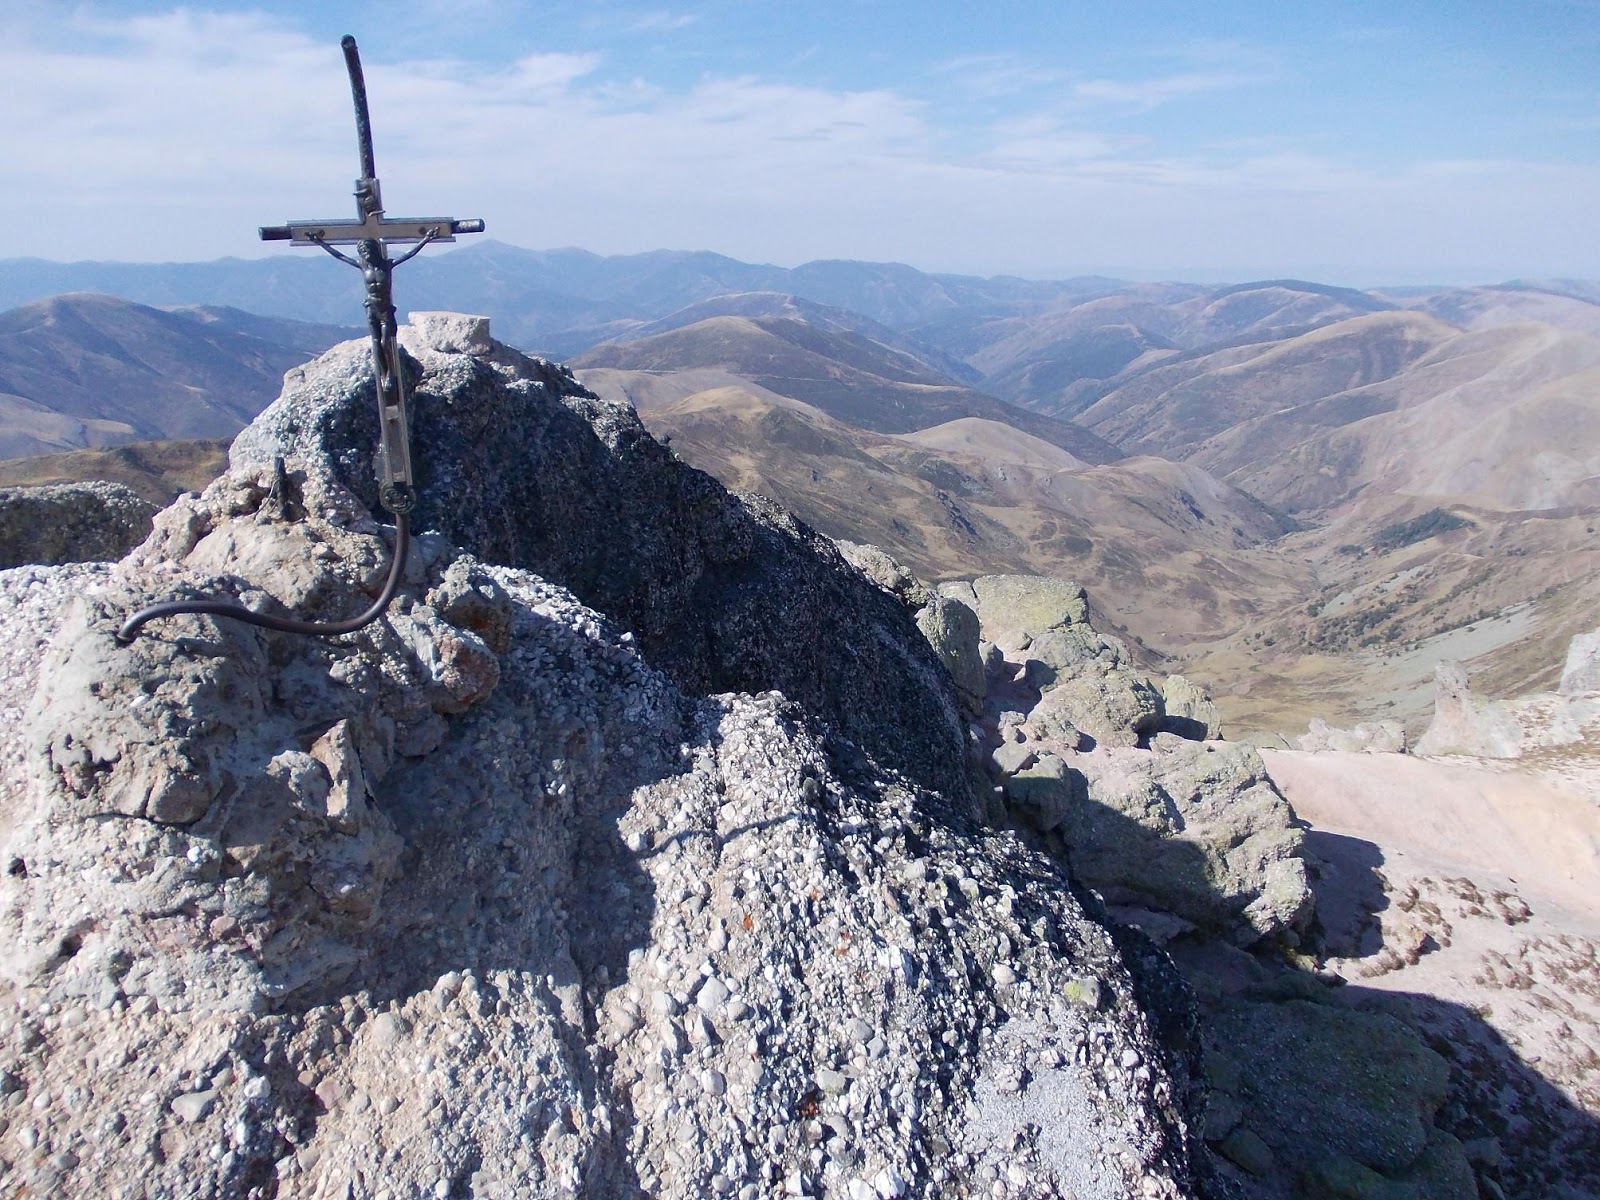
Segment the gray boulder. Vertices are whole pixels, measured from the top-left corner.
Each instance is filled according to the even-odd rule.
[[[0,488],[0,569],[30,564],[56,564],[91,561],[107,561],[119,559],[147,536],[156,507],[123,485],[104,482],[81,483]]]
[[[1088,625],[1089,613],[1086,591],[1078,584],[1049,577],[1007,575],[984,576],[970,582],[953,582],[940,585],[938,590],[943,594],[962,601],[978,612],[987,638],[1008,650],[1025,648],[1032,639],[1050,631]]]
[[[648,434],[630,407],[597,399],[561,368],[490,340],[484,318],[428,314],[402,336],[413,401],[412,423],[420,498],[412,521],[486,562],[524,568],[562,586],[633,633],[649,659],[690,694],[777,689],[908,777],[970,803],[964,721],[949,678],[904,607],[849,567],[831,542],[762,497],[735,497],[708,475],[683,465]],[[284,393],[233,441],[229,459],[235,468],[268,467],[277,456],[375,506],[370,457],[377,433],[367,345],[351,341],[286,376]]]
[[[1163,731],[1177,734],[1191,740],[1220,740],[1222,736],[1220,711],[1209,693],[1201,686],[1179,674],[1166,678],[1162,688],[1162,706],[1165,714],[1160,726]]]
[[[1161,753],[1121,750],[1078,756],[1071,765],[1085,778],[1086,802],[1067,805],[1059,830],[1070,846],[1074,872],[1116,903],[1129,903],[1170,912],[1205,931],[1247,946],[1267,937],[1295,942],[1315,911],[1304,859],[1304,837],[1288,804],[1270,780],[1258,752],[1244,745],[1176,741],[1173,747]]]
[[[1214,1021],[1215,1055],[1231,1066],[1222,1102],[1239,1106],[1246,1130],[1271,1152],[1258,1173],[1265,1176],[1280,1165],[1294,1194],[1340,1196],[1476,1197],[1479,1189],[1460,1143],[1433,1123],[1447,1093],[1449,1066],[1410,1028],[1390,1016],[1299,1000],[1277,1003],[1235,1003]]]
[[[1333,727],[1320,717],[1310,721],[1308,732],[1297,739],[1297,748],[1306,751],[1319,751],[1328,750],[1351,753],[1405,753],[1408,748],[1406,732],[1402,723],[1391,720],[1358,724],[1348,729]]]
[[[1087,595],[1079,585],[1047,577],[987,576],[972,581],[941,584],[939,593],[970,605],[978,615],[983,640],[995,645],[1004,659],[1021,663],[1023,682],[1043,695],[1040,702],[1054,723],[1068,725],[1105,746],[1133,746],[1160,728],[1163,712],[1161,694],[1133,669],[1124,644],[1091,628]]]

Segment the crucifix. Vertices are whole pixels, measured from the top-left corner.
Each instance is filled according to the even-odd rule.
[[[446,218],[392,218],[385,215],[376,171],[364,77],[355,38],[346,34],[341,43],[350,80],[356,120],[361,176],[355,183],[357,220],[298,221],[259,229],[260,239],[316,247],[363,272],[378,407],[379,435],[376,468],[380,504],[395,516],[396,542],[388,578],[377,600],[363,614],[339,622],[314,622],[257,613],[238,604],[215,600],[173,601],[150,606],[131,616],[116,633],[119,642],[130,643],[143,625],[154,619],[188,613],[224,616],[278,631],[329,636],[355,631],[385,612],[398,588],[409,549],[409,514],[416,504],[404,380],[400,365],[392,284],[393,271],[432,243],[455,241],[455,235],[483,232],[484,221]],[[410,245],[410,249],[391,260],[389,245]],[[354,244],[355,258],[334,247]]]

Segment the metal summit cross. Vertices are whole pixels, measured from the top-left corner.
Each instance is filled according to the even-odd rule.
[[[347,34],[341,43],[349,75],[356,119],[361,175],[355,182],[357,220],[298,221],[259,229],[261,239],[317,247],[363,272],[377,395],[380,437],[376,460],[379,501],[395,518],[396,539],[389,575],[380,595],[365,612],[343,621],[317,622],[256,612],[223,600],[170,601],[150,606],[129,617],[116,634],[118,642],[129,643],[150,620],[184,614],[222,616],[282,632],[329,636],[353,632],[384,613],[402,578],[410,542],[409,514],[416,502],[404,381],[400,365],[392,287],[392,272],[431,243],[454,241],[454,235],[483,232],[484,221],[443,218],[386,218],[376,171],[364,78],[355,39]],[[396,259],[389,258],[388,245],[411,243],[413,247]],[[354,259],[334,247],[352,244],[358,249]]]
[[[354,104],[362,175],[354,184],[358,220],[300,221],[259,229],[261,240],[286,240],[296,245],[319,246],[337,259],[362,269],[366,285],[366,303],[378,390],[381,440],[377,468],[380,500],[386,509],[397,514],[408,512],[415,504],[402,376],[399,368],[391,272],[431,243],[454,241],[454,235],[483,232],[484,221],[443,218],[386,218],[376,171],[364,79],[355,38],[346,34],[341,43],[348,70]],[[391,244],[416,244],[398,259],[390,259],[386,248]],[[343,244],[358,246],[355,260],[332,247]]]

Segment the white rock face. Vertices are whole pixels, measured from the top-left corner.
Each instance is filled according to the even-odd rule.
[[[193,616],[157,621],[129,647],[111,636],[128,609],[175,594],[227,592],[328,617],[354,611],[384,571],[385,531],[334,481],[293,461],[305,518],[281,520],[266,494],[271,472],[246,466],[160,516],[150,542],[118,567],[31,569],[0,574],[0,718],[8,724],[0,792],[0,1109],[10,1132],[0,1155],[0,1192],[96,1196],[564,1196],[993,1195],[992,1182],[1085,1199],[1188,1194],[1191,1182],[1180,1112],[1184,1099],[1109,933],[1083,913],[1059,861],[972,823],[960,804],[888,770],[778,693],[689,696],[644,658],[633,636],[531,572],[480,563],[427,536],[391,613],[358,634],[324,642]]]
[[[1577,745],[1600,736],[1600,691],[1583,689],[1587,673],[1593,667],[1582,635],[1572,641],[1560,692],[1534,693],[1506,700],[1489,700],[1475,695],[1460,663],[1442,662],[1436,670],[1435,714],[1429,727],[1414,749],[1418,755],[1468,755],[1487,758],[1515,759],[1540,749]]]
[[[1558,690],[1562,695],[1571,696],[1600,692],[1600,629],[1589,633],[1576,636],[1571,640]]]
[[[490,334],[490,321],[488,317],[440,311],[420,311],[408,313],[408,324],[400,329],[401,344],[417,357],[428,351],[449,354],[465,354],[482,357],[489,356],[493,351],[494,344]]]

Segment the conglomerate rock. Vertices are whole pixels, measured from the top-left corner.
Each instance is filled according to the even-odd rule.
[[[919,629],[949,673],[968,712],[980,715],[987,688],[984,666],[979,650],[980,626],[976,613],[966,604],[946,596],[917,580],[904,565],[876,546],[842,541],[836,542],[845,560],[902,602],[913,615]]]
[[[116,567],[33,568],[0,574],[0,711],[9,725],[0,791],[0,1192],[118,1197],[768,1197],[1173,1196],[1190,1192],[1183,1063],[1168,1052],[1141,1003],[1163,971],[1156,959],[1127,960],[1106,928],[1086,915],[1060,862],[1016,835],[975,825],[964,795],[933,792],[880,759],[898,722],[946,720],[947,695],[931,686],[901,695],[925,709],[837,722],[775,692],[697,695],[656,666],[642,639],[553,583],[425,535],[392,610],[362,632],[328,640],[283,635],[205,616],[158,619],[127,647],[112,636],[129,609],[174,595],[219,594],[325,618],[352,612],[378,587],[390,552],[385,531],[334,475],[291,459],[286,476],[246,464],[162,514],[147,545]],[[861,631],[838,630],[813,656],[860,663]],[[799,534],[777,543],[791,572],[812,553]],[[513,362],[508,391],[544,369]],[[819,552],[808,569],[828,578],[840,560]]]
[[[833,544],[761,496],[734,496],[708,475],[680,463],[646,431],[630,407],[595,398],[564,369],[489,340],[484,319],[425,313],[421,327],[402,332],[413,397],[412,425],[420,499],[412,520],[484,561],[525,568],[571,591],[633,633],[651,661],[691,694],[777,689],[919,782],[957,798],[969,787],[962,716],[951,683],[903,607],[848,567]],[[352,341],[287,374],[284,391],[231,445],[232,465],[267,467],[279,455],[375,504],[369,452],[378,439],[367,346]]]
[[[147,536],[156,507],[122,484],[93,482],[0,488],[0,569],[25,565],[114,560],[120,558]]]

